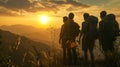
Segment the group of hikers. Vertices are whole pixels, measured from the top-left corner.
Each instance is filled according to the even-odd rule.
[[[114,60],[114,52],[115,50],[114,45],[114,41],[115,41],[117,36],[119,36],[119,25],[117,21],[116,20],[116,16],[113,14],[107,14],[107,12],[105,11],[101,11],[100,14],[101,21],[100,22],[97,20],[99,19],[95,16],[91,15],[88,13],[84,13],[83,15],[84,21],[82,22],[82,26],[80,30],[80,26],[74,21],[74,13],[69,13],[68,17],[66,16],[63,17],[63,23],[64,23],[61,27],[60,37],[59,39],[59,43],[61,44],[63,51],[63,63],[66,64],[78,64],[78,58],[76,48],[77,47],[76,42],[76,38],[79,38],[79,40],[77,41],[80,45],[80,41],[82,41],[82,48],[84,55],[84,60],[85,64],[83,65],[88,66],[89,62],[88,61],[88,55],[87,51],[88,53],[89,51],[91,60],[90,62],[92,67],[96,66],[95,65],[94,52],[93,52],[95,45],[95,40],[98,39],[99,39],[99,44],[101,49],[102,47],[103,54],[105,58],[106,64],[109,66],[107,67],[111,67],[112,63],[114,65],[113,63],[116,63],[112,60]],[[98,21],[100,23],[98,25]]]

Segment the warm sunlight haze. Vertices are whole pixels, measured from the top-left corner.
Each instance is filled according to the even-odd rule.
[[[39,17],[39,19],[40,23],[44,25],[48,24],[48,21],[49,19],[47,15],[43,15]]]

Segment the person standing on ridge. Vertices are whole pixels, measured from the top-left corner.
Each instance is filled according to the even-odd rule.
[[[65,23],[61,26],[61,30],[60,34],[59,43],[60,43],[63,50],[63,64],[66,64],[67,62],[67,43],[66,45],[67,40],[68,40],[66,36],[68,35],[65,35],[66,31],[65,32],[64,28],[67,22],[68,18],[69,17],[65,16],[63,18],[63,23]]]
[[[80,32],[79,28],[81,27],[75,22],[74,21],[74,14],[73,13],[69,13],[68,18],[68,20],[66,26],[66,30],[68,38],[68,42],[67,40],[68,46],[68,63],[71,64],[77,64],[77,59],[78,61],[77,57],[76,46],[77,48],[76,43],[76,38],[79,34]]]

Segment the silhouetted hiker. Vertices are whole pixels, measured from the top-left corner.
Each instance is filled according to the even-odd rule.
[[[87,24],[87,20],[89,16],[89,14],[88,13],[84,13],[83,15],[84,21],[82,22],[82,26],[79,39],[79,44],[80,42],[81,36],[83,36],[82,39],[82,49],[84,53],[84,56],[87,56],[85,54],[87,43],[86,45],[87,41],[86,43],[86,36],[87,26],[88,22]]]
[[[83,14],[84,22],[82,22],[82,27],[79,40],[79,42],[81,37],[83,34],[83,39],[84,39],[84,36],[86,35],[84,35],[87,30],[86,25],[87,27],[87,21],[86,23],[88,16],[89,18],[89,14],[87,13],[85,13]],[[85,40],[83,40],[81,40],[83,41]],[[82,42],[82,43],[83,43],[84,42]]]
[[[116,36],[120,35],[119,34],[119,26],[117,20],[116,22],[116,18],[114,14],[108,14],[105,18],[104,20],[102,32],[102,42],[103,40],[102,44],[102,48],[104,52],[105,58],[109,66],[110,67],[115,67],[111,65],[115,65],[112,63],[114,63],[113,61],[114,55],[114,43],[112,43],[116,40]]]
[[[87,21],[86,23],[88,16],[89,18],[89,14],[88,13],[84,13],[83,15],[84,21],[82,23],[82,28],[80,33],[79,42],[80,44],[80,39],[83,34],[82,42],[82,46],[86,43],[85,40],[85,34],[87,30]]]
[[[105,11],[101,11],[100,14],[101,21],[99,23],[99,40],[100,48],[102,48],[101,46],[103,43],[103,42],[102,39],[103,41],[102,37],[103,39],[102,32],[104,20],[107,14],[107,12]],[[102,49],[100,49],[100,50],[101,50]]]
[[[64,29],[66,23],[68,19],[67,15],[66,17],[65,15],[63,18],[63,23],[64,23],[61,27],[60,37],[59,42],[60,43],[63,50],[63,64],[66,64],[67,62],[67,44],[66,43],[68,39],[67,38],[65,34],[66,32]]]
[[[84,38],[85,40],[84,44],[82,45],[82,49],[84,52],[85,61],[85,65],[88,65],[88,56],[87,52],[89,51],[91,60],[91,63],[92,67],[94,67],[94,56],[93,51],[95,43],[95,41],[98,35],[97,22],[98,24],[98,18],[94,16],[90,16],[88,17],[86,23],[87,21],[87,27],[86,25],[87,30],[86,30]]]
[[[75,40],[78,35],[80,32],[79,28],[80,28],[78,24],[75,22],[74,23],[73,17],[74,19],[74,14],[73,13],[69,13],[68,18],[69,16],[68,22],[67,20],[66,29],[68,30],[66,30],[68,38],[68,42],[67,40],[68,46],[68,63],[71,64],[77,64],[77,55],[76,48],[76,44]]]

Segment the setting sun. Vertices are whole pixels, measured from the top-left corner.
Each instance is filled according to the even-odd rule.
[[[42,17],[41,15],[39,19],[41,24],[47,24],[48,22],[48,16],[46,15],[42,15]]]

